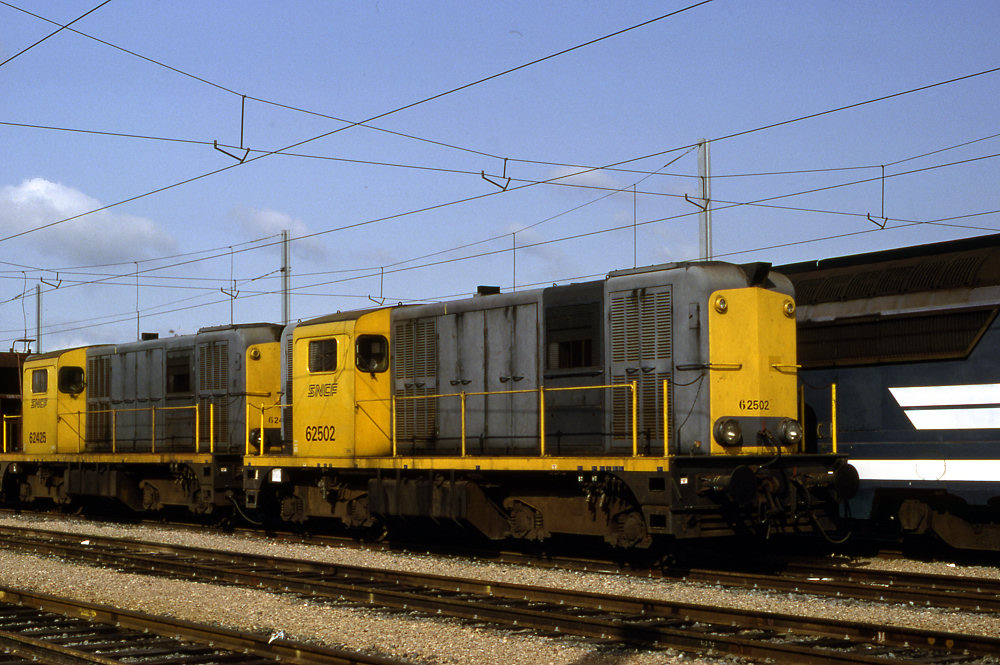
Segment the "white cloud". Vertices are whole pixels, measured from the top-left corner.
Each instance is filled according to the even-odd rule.
[[[285,213],[266,208],[258,209],[243,206],[239,206],[229,211],[229,217],[237,222],[243,232],[255,237],[276,235],[285,230],[289,231],[292,239],[313,233],[305,223]],[[317,261],[325,258],[326,253],[322,245],[314,238],[291,242],[292,254]]]
[[[47,257],[55,256],[81,263],[97,263],[141,259],[172,252],[176,246],[173,238],[154,222],[148,219],[107,210],[101,210],[21,237],[32,248],[44,252]],[[41,178],[32,178],[19,184],[0,187],[0,231],[5,236],[19,233],[101,208],[101,202],[76,189]]]

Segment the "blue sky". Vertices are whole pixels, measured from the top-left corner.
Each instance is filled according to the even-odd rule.
[[[167,335],[219,324],[281,319],[278,233],[292,233],[292,314],[295,319],[389,302],[427,301],[466,296],[480,283],[518,289],[597,277],[613,269],[698,258],[697,209],[683,197],[697,194],[695,142],[711,138],[714,254],[723,260],[788,262],[1000,232],[1000,113],[1000,64],[1000,2],[759,2],[660,2],[213,2],[112,0],[70,27],[42,42],[8,61],[59,26],[91,10],[99,1],[7,0],[0,7],[0,199],[0,347],[35,333],[35,286],[43,289],[43,349],[135,339],[137,327]],[[834,112],[830,111],[960,78],[968,78]],[[214,140],[236,155],[249,154],[243,163],[212,148]],[[883,230],[867,219],[888,217]],[[367,127],[346,124],[378,117]]]

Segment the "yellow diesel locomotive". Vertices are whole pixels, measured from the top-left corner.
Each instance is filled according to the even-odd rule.
[[[486,286],[468,300],[343,312],[279,328],[262,324],[200,330],[196,335],[35,356],[26,364],[22,442],[6,442],[0,468],[5,500],[115,498],[137,511],[179,506],[203,513],[234,503],[243,512],[270,515],[294,523],[326,519],[358,530],[463,528],[493,539],[543,540],[560,534],[596,537],[618,547],[646,547],[655,542],[739,534],[834,530],[840,503],[856,492],[857,475],[841,456],[807,452],[800,422],[795,344],[795,308],[791,284],[764,264],[736,265],[711,262],[665,265],[610,273],[604,280],[507,293]],[[44,369],[53,385],[35,394],[35,372]]]

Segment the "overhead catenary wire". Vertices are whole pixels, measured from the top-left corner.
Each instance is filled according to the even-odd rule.
[[[857,166],[822,168],[798,170],[791,170],[757,173],[712,175],[716,178],[732,177],[731,178],[828,172],[877,168],[885,168],[878,165],[862,165]],[[425,166],[408,165],[310,155],[288,155],[322,159],[328,159],[358,163],[430,170],[475,175],[475,171],[464,171]],[[10,265],[17,268],[42,272],[64,272],[84,268],[107,267],[118,265],[132,265],[135,261],[125,261],[86,266],[62,267],[40,267],[0,261],[0,264]],[[0,125],[23,126],[64,131],[77,131],[117,136],[123,136],[195,143],[202,145],[211,145],[206,141],[197,141],[185,139],[174,139],[102,132],[94,132],[90,130],[79,130],[4,122],[0,122]],[[970,145],[1000,136],[999,133],[986,136],[887,163],[886,166],[890,166]],[[218,247],[213,249],[201,250],[142,260],[140,263],[147,263],[181,257],[193,256],[202,253],[222,251],[226,247]],[[680,157],[654,171],[643,171],[628,169],[606,169],[612,171],[642,174],[647,176],[655,174]],[[598,168],[579,165],[571,165],[552,162],[536,162],[535,164],[585,169]],[[589,202],[540,221],[536,225],[556,218],[589,205],[594,202]],[[488,238],[458,247],[437,251],[434,255],[490,241],[495,238]],[[247,245],[277,237],[277,233],[269,236],[237,244],[238,246]],[[648,192],[640,192],[645,195],[671,196],[671,194]],[[691,174],[662,174],[678,177],[699,177]],[[600,200],[616,193],[612,192],[596,200]],[[418,260],[425,257],[418,257],[410,260]],[[522,182],[542,182],[522,180]],[[217,258],[213,255],[207,259]],[[581,185],[573,185],[577,187],[585,187]]]
[[[228,170],[249,162],[276,154],[347,129],[349,126],[327,132],[276,151],[265,151],[249,160],[218,169],[89,211],[30,229],[0,239],[1,242],[60,224],[175,188]],[[975,73],[942,81],[815,113],[766,125],[756,128],[733,133],[714,139],[716,142],[821,116],[941,86],[1000,71],[1000,68],[993,68]],[[446,95],[548,59],[649,23],[685,11],[705,3],[700,3],[641,24],[531,62],[474,82],[382,114],[355,124],[362,124]],[[615,168],[625,164],[667,154],[695,146],[695,143],[599,167],[588,167],[581,172],[563,176],[568,177],[577,176],[593,171]]]
[[[186,71],[91,35],[62,25],[52,20],[24,9],[4,0],[0,0],[0,4],[60,27],[56,32],[67,29],[79,35],[130,55],[233,95],[271,106],[345,123],[350,127],[360,126],[373,130],[483,156],[502,159],[499,155],[369,125],[374,120],[488,81],[513,72],[652,24],[709,3],[714,0],[705,0],[686,7],[642,22],[510,69],[448,91],[370,119],[362,121],[352,121],[324,113],[270,100],[240,92],[206,78],[192,74]]]
[[[250,159],[199,175],[80,214],[33,228],[0,239],[1,242],[75,219],[182,186],[255,161],[335,134],[355,126],[376,120],[454,93],[592,44],[689,10],[711,1],[707,0],[610,34],[532,61],[504,71],[397,108],[356,123],[332,130],[292,144],[277,150],[265,152]],[[831,109],[773,123],[752,129],[744,130],[712,139],[716,142],[786,125],[914,93],[1000,71],[1000,66],[978,72],[926,85]],[[615,167],[689,148],[696,144],[687,145],[618,162],[590,170]]]
[[[113,203],[83,213],[35,227],[1,238],[2,242],[71,221],[87,215],[106,210],[210,177],[229,170],[330,136],[345,130],[392,115],[470,88],[515,72],[648,25],[680,14],[709,3],[714,0],[703,0],[689,6],[591,40],[503,71],[396,108],[371,117],[294,143],[277,150],[266,151],[252,158],[198,175]]]
[[[4,60],[0,64],[0,68],[52,37],[59,33],[70,26],[88,16],[111,2],[111,0],[105,0],[105,1],[81,15],[72,21],[64,25],[60,25],[58,29]]]
[[[994,232],[998,229],[952,224],[947,222],[975,217],[1000,214],[1000,209],[947,217],[933,220],[891,220],[900,224],[888,229],[895,230],[926,224],[952,226],[959,228]],[[791,247],[877,232],[880,229],[866,229],[766,246],[720,254],[720,256],[733,256],[780,248]],[[131,321],[131,315],[121,314],[119,319],[96,324],[79,325],[69,328],[56,328],[46,330],[46,334],[60,334]],[[149,318],[223,304],[224,300],[220,300],[145,314]],[[435,302],[468,295],[466,292],[419,298],[385,298],[393,302]],[[303,296],[314,296],[326,298],[352,298],[365,301],[368,296],[364,294],[319,294],[299,293]],[[569,277],[554,280],[558,282],[574,281],[601,277],[603,273],[592,274]],[[277,295],[275,291],[247,293],[246,298],[252,298]],[[522,287],[535,287],[550,284],[552,280],[522,285]],[[296,287],[297,291],[318,286],[314,285]],[[530,246],[547,244],[554,241],[544,241]],[[623,230],[630,227],[626,226],[606,231]],[[491,253],[500,253],[511,250],[507,248]],[[327,285],[337,282],[325,282],[320,285]],[[652,220],[644,223],[653,223],[659,220]],[[688,215],[697,213],[684,213]]]
[[[759,205],[761,204],[745,203],[747,204],[742,204],[745,205]],[[858,181],[861,182],[863,181]],[[444,250],[447,251],[449,250]]]
[[[795,210],[831,214],[840,214],[853,216],[864,217],[863,213],[844,213],[811,209],[794,208],[789,206],[769,206],[767,202],[842,187],[852,186],[881,179],[877,177],[843,183],[765,198],[749,202],[733,202],[721,200],[716,201],[720,206],[717,210],[722,211],[735,207],[749,206],[773,207],[788,210]],[[930,166],[890,175],[889,177],[895,177],[957,165],[1000,156],[1000,152],[992,155],[983,156],[944,164]],[[521,249],[578,239],[592,235],[622,230],[627,226],[619,226],[561,238],[554,241],[546,241],[536,244],[522,245]],[[413,269],[467,260],[509,251],[508,249],[482,253],[410,267],[404,269]],[[97,280],[79,281],[75,286],[90,285],[101,283],[112,283],[116,279],[130,278],[135,272],[103,277]],[[225,255],[230,255],[232,251],[212,257],[204,257],[191,261],[187,261],[148,269],[148,272],[179,266],[210,259]],[[676,219],[683,218],[696,213],[684,213],[676,216],[627,225],[629,228]],[[456,250],[454,248],[447,250],[442,250],[423,257],[413,258],[394,263],[388,266],[394,268],[430,256],[434,256]],[[330,274],[349,272],[359,272],[372,271],[372,267],[360,267],[320,273],[309,273],[309,275]],[[473,243],[468,243],[460,248],[482,244],[511,235],[509,233]],[[606,188],[589,185],[584,187],[591,189],[602,189],[610,191],[607,196],[624,191],[624,188]],[[318,233],[313,235],[332,232],[353,226],[368,224],[378,220],[369,220],[364,222]],[[248,251],[262,248],[269,245],[264,245],[253,248],[245,248],[239,251]],[[552,218],[547,218],[525,228],[531,228]],[[363,274],[352,279],[362,279],[370,275]],[[329,284],[330,282],[311,285],[312,287]],[[217,287],[202,287],[208,290],[213,290]],[[665,195],[667,194],[649,192],[653,195]],[[440,206],[449,205],[454,202],[449,202]],[[396,272],[401,271],[397,269],[389,272]]]
[[[250,159],[164,186],[135,196],[66,218],[35,227],[1,238],[1,242],[80,218],[87,215],[106,210],[194,182],[299,146],[334,134],[349,127],[345,127],[321,134],[274,151],[267,151]],[[819,117],[910,94],[998,72],[1000,67],[996,67],[970,74],[834,108],[725,135],[711,140],[717,142]],[[693,147],[698,144],[689,144],[682,146],[612,163],[599,167],[588,168],[582,171],[546,181],[540,181],[534,184],[542,184],[570,177],[576,177],[591,172],[611,168],[668,154]],[[415,102],[403,107],[376,116],[369,120],[378,119],[424,102]],[[499,192],[492,192],[484,195],[463,199],[462,202],[493,195]],[[441,97],[449,92],[429,97],[425,101]],[[451,91],[452,92],[466,88],[474,84],[467,84]],[[297,238],[310,237],[318,234],[308,234]],[[422,212],[435,207],[414,211]],[[498,75],[481,80],[490,80]],[[504,193],[511,190],[504,190],[498,193]],[[519,67],[507,71],[516,71]]]

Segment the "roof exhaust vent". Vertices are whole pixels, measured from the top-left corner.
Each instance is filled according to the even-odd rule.
[[[499,295],[501,291],[500,286],[479,285],[477,288],[476,296],[480,296]]]

